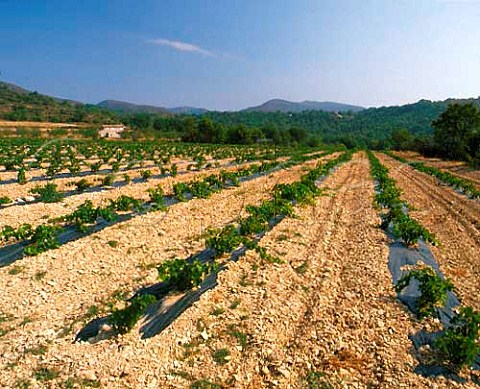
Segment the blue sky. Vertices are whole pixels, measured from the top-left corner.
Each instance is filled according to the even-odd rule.
[[[395,105],[417,101],[422,98],[437,100],[453,97],[477,97],[480,93],[480,0],[218,0],[108,0],[56,1],[0,0],[0,79],[51,95],[95,103],[105,99],[113,99],[164,106],[188,105],[220,110],[233,110],[259,104],[271,98],[282,98],[295,101],[309,100],[342,102],[367,106]]]

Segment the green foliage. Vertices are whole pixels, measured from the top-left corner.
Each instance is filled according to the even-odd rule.
[[[201,379],[203,380],[198,380],[193,382],[190,386],[189,389],[221,389],[222,387],[223,386],[210,382],[209,380]]]
[[[0,205],[3,205],[12,203],[12,201],[10,197],[6,196],[1,196],[0,199]]]
[[[396,292],[399,293],[409,285],[413,277],[419,282],[419,289],[421,294],[417,301],[418,314],[419,318],[429,317],[432,316],[437,317],[438,313],[436,308],[444,305],[447,298],[447,292],[454,290],[453,283],[448,279],[443,279],[430,267],[419,267],[418,269],[410,271],[403,276],[398,282],[395,287]]]
[[[34,231],[31,225],[24,223],[16,229],[8,225],[3,227],[0,233],[0,239],[6,242],[13,240],[17,241],[21,240],[25,240],[29,238],[33,235]]]
[[[322,191],[314,184],[316,183],[310,181],[306,182],[298,182],[291,184],[279,184],[275,186],[274,190],[276,198],[280,198],[284,200],[293,201],[302,204],[307,203],[312,204],[315,197],[319,195]]]
[[[141,200],[133,198],[134,197],[123,195],[122,195],[115,200],[110,200],[110,204],[111,208],[117,211],[128,212],[126,211],[137,210],[141,210],[143,205]]]
[[[453,159],[457,159],[470,161],[475,159],[480,158],[480,112],[477,105],[470,104],[452,104],[447,108],[433,124],[435,129],[434,136],[437,145],[442,156]]]
[[[395,217],[394,223],[394,227],[393,231],[395,236],[402,238],[406,245],[410,246],[416,244],[420,238],[429,243],[436,246],[437,242],[435,236],[422,226],[415,220],[412,219],[408,216],[402,213],[402,216]]]
[[[51,369],[44,367],[46,368],[40,368],[36,370],[34,376],[36,380],[41,382],[44,381],[50,381],[56,378],[60,375],[59,371],[55,369]]]
[[[172,164],[170,168],[170,173],[172,177],[176,177],[178,174],[178,168],[176,164]]]
[[[189,192],[189,187],[186,183],[182,182],[181,182],[173,184],[173,188],[174,196],[180,201],[186,201],[186,199],[185,194]]]
[[[94,207],[91,200],[86,200],[85,202],[78,206],[76,210],[69,214],[63,217],[62,220],[66,221],[75,225],[80,232],[87,232],[87,225],[96,223],[99,216],[101,216],[102,210],[98,207]],[[105,216],[110,217],[109,214]]]
[[[93,185],[85,179],[78,180],[75,184],[77,191],[82,192],[83,192],[87,189]]]
[[[99,162],[95,162],[90,164],[89,166],[90,166],[91,171],[95,173],[99,171],[102,164],[102,163],[100,160]]]
[[[458,372],[463,366],[471,367],[476,358],[480,356],[480,340],[479,336],[480,326],[480,312],[474,310],[470,307],[462,307],[459,312],[451,320],[450,325],[440,338],[435,341],[434,346],[439,358],[440,362],[445,365],[454,372]]]
[[[58,233],[62,230],[57,226],[43,225],[39,225],[34,230],[29,243],[24,249],[24,254],[31,256],[33,256],[51,249],[58,248],[60,244],[59,245],[58,238]]]
[[[218,364],[222,365],[228,363],[230,359],[230,352],[229,350],[225,348],[220,348],[222,349],[217,349],[216,351],[212,353],[212,356],[215,362]]]
[[[114,309],[112,313],[111,317],[109,321],[113,328],[117,334],[124,334],[130,331],[135,325],[144,313],[147,307],[155,302],[156,300],[155,296],[146,294],[132,298],[124,309]]]
[[[164,204],[164,192],[161,186],[159,184],[157,187],[153,188],[149,188],[147,191],[149,194],[151,202],[154,204],[154,209],[157,210],[162,210],[166,208]]]
[[[334,387],[328,380],[325,373],[317,371],[309,370],[311,371],[308,371],[304,379],[304,383],[306,388],[311,389],[333,389]]]
[[[380,162],[369,150],[368,155],[371,167],[371,175],[376,181],[376,192],[373,206],[387,209],[387,213],[383,214],[382,228],[388,228],[389,224],[393,222],[393,232],[395,236],[403,239],[404,243],[408,246],[416,244],[420,238],[433,245],[439,244],[435,236],[404,212],[402,207],[408,207],[408,204],[400,198],[401,191],[396,185],[395,181],[388,176],[388,169],[380,163]]]
[[[103,186],[112,186],[115,180],[115,175],[113,174],[108,174],[103,178],[102,182]]]
[[[157,268],[159,278],[165,282],[169,282],[177,288],[178,290],[183,291],[196,287],[211,273],[217,269],[216,263],[203,263],[196,259],[191,262],[180,259],[173,259],[175,260],[170,260],[163,263]]]
[[[249,216],[245,218],[239,220],[240,226],[240,234],[244,236],[248,236],[248,235],[261,233],[268,230],[269,225],[267,221],[261,218],[254,216]]]
[[[148,170],[142,170],[140,173],[141,177],[146,181],[150,178],[152,177],[152,173],[151,170],[150,170],[146,169]]]
[[[215,255],[218,257],[225,253],[228,253],[239,247],[244,241],[244,238],[240,235],[239,231],[234,225],[230,224],[221,229],[212,229],[208,230],[208,237],[206,240],[206,247],[210,248],[215,250]]]
[[[36,92],[23,91],[19,90],[14,86],[6,83],[0,82],[0,104],[3,108],[0,117],[5,120],[26,121],[75,122],[104,123],[113,123],[118,122],[116,115],[111,112],[93,105],[83,104],[76,104],[65,101],[59,101],[54,98],[40,94]],[[57,132],[52,133],[55,136],[62,135]]]
[[[19,169],[17,177],[17,182],[21,185],[23,185],[27,183],[26,172],[25,166],[24,168],[23,166]]]
[[[28,192],[34,194],[39,194],[39,201],[46,203],[53,203],[61,201],[63,199],[64,195],[57,190],[57,185],[49,182],[43,186],[37,186]]]

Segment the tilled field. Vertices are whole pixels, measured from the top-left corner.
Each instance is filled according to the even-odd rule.
[[[417,153],[413,152],[396,152],[396,154],[405,158],[412,161],[424,162],[427,166],[431,166],[439,169],[447,171],[457,176],[471,181],[480,189],[480,170],[474,170],[467,165],[466,163],[457,161],[448,161],[437,158],[430,158],[424,157]]]
[[[168,207],[167,212],[151,212],[33,257],[28,257],[0,270],[3,295],[0,311],[0,386],[10,388],[26,386],[35,387],[177,388],[181,387],[306,388],[427,388],[476,387],[471,381],[460,384],[442,377],[425,378],[413,372],[418,362],[408,335],[424,327],[396,298],[388,268],[389,240],[381,229],[378,211],[373,208],[374,185],[365,153],[361,152],[335,170],[319,185],[324,191],[311,205],[295,206],[295,217],[286,217],[261,239],[260,244],[272,255],[281,259],[281,264],[263,260],[256,251],[250,250],[236,262],[229,262],[226,270],[219,273],[218,286],[206,293],[159,335],[141,340],[138,331],[140,322],[127,334],[95,343],[84,342],[72,343],[75,335],[90,318],[101,316],[120,300],[141,287],[155,283],[157,276],[155,266],[171,258],[184,258],[205,248],[206,227],[221,227],[246,214],[244,206],[259,203],[270,197],[275,184],[295,182],[318,161],[312,161],[266,175],[214,194],[209,199],[195,199]],[[419,210],[411,213],[441,240],[442,245],[433,251],[446,275],[452,278],[463,302],[479,309],[478,294],[480,234],[477,222],[480,218],[479,203],[437,184],[435,180],[383,155],[377,154],[404,192],[403,197]]]
[[[229,171],[235,171],[250,165],[250,163],[230,166],[223,166],[219,168],[212,168],[188,172],[184,171],[176,177],[169,176],[161,178],[153,178],[146,181],[131,183],[125,186],[112,188],[96,192],[89,192],[81,193],[66,197],[62,202],[54,203],[46,203],[38,202],[30,204],[8,206],[0,210],[0,228],[5,225],[9,225],[15,227],[23,223],[38,224],[47,219],[51,215],[61,216],[70,212],[87,200],[91,200],[93,204],[98,205],[105,202],[109,199],[115,199],[122,195],[132,196],[146,200],[148,199],[147,189],[160,185],[164,189],[165,193],[170,194],[175,183],[190,181],[194,179],[200,179],[210,174],[218,173],[222,170]],[[18,187],[23,188],[17,184],[13,184],[18,188],[12,188],[13,193],[19,197]]]
[[[437,236],[442,244],[432,249],[445,274],[453,279],[460,297],[463,302],[480,310],[480,281],[480,202],[476,200],[471,200],[448,187],[439,184],[438,180],[432,177],[414,170],[410,167],[382,154],[377,154],[380,159],[390,170],[392,176],[404,192],[403,196],[415,209],[410,213]]]

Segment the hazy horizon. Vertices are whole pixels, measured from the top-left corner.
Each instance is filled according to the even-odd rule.
[[[480,2],[476,0],[443,0],[403,1],[398,4],[377,0],[361,1],[228,1],[146,1],[139,3],[124,1],[97,2],[90,0],[79,3],[71,1],[6,1],[0,2],[0,79],[49,95],[92,103],[108,99],[166,107],[192,106],[216,110],[236,110],[258,105],[275,98],[293,101],[330,101],[370,107],[412,103],[421,99],[436,100],[480,96],[480,30],[477,26],[480,19]]]

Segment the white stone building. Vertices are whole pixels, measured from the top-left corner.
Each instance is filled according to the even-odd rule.
[[[105,138],[121,138],[121,135],[125,129],[125,125],[119,124],[121,125],[103,125],[99,132],[100,137]]]

